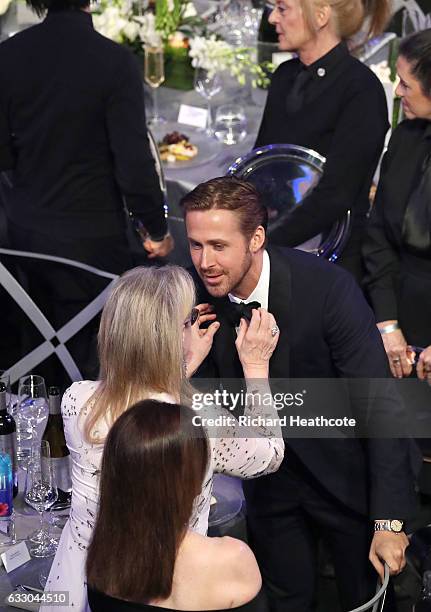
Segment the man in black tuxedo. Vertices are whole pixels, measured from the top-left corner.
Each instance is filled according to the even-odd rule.
[[[129,50],[100,35],[93,27],[88,0],[28,0],[27,4],[41,14],[48,13],[42,22],[15,35],[0,45],[0,171],[8,171],[13,187],[7,191],[4,204],[11,248],[71,259],[116,274],[131,268],[135,263],[128,242],[124,203],[149,232],[144,246],[150,257],[167,255],[173,246],[166,222],[163,197],[150,148],[146,128],[142,78],[136,59]],[[30,294],[57,331],[100,293],[98,278],[57,264],[26,261],[24,272]],[[71,341],[71,349],[83,376],[97,377],[97,369],[89,355],[95,347],[88,343],[93,334],[88,328]],[[49,370],[49,383],[61,384],[54,364]]]
[[[257,302],[273,314],[280,331],[280,339],[270,362],[270,378],[308,379],[325,378],[385,378],[388,374],[387,360],[372,313],[350,273],[310,255],[290,249],[265,249],[266,212],[253,185],[225,176],[200,185],[182,200],[191,256],[195,267],[199,301],[212,303],[221,324],[208,357],[199,375],[209,378],[243,378],[235,346],[235,325],[228,313],[230,302]],[[415,507],[414,476],[416,455],[408,440],[393,439],[377,440],[288,438],[285,459],[278,473],[244,484],[250,540],[257,556],[273,612],[306,612],[312,609],[316,576],[316,529],[325,537],[331,551],[343,610],[351,609],[367,601],[375,589],[376,577],[372,564],[381,576],[385,560],[393,574],[399,573],[405,565],[405,552],[408,542],[403,530],[403,521],[411,515]]]

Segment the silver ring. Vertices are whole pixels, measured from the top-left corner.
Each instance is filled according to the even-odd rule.
[[[396,358],[392,360],[393,364],[396,364],[401,362],[401,359],[400,358]]]
[[[271,328],[271,333],[272,337],[275,337],[279,332],[280,331],[278,326],[273,326],[275,327]]]

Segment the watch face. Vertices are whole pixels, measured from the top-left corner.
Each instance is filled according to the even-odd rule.
[[[396,520],[391,520],[390,526],[392,531],[398,533],[402,531],[403,527],[403,522],[399,520],[395,519]]]

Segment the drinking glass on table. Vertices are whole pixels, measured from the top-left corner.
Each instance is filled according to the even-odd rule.
[[[152,46],[146,45],[144,49],[145,56],[144,67],[144,74],[145,82],[153,89],[153,115],[149,122],[152,125],[163,123],[165,123],[165,119],[159,115],[157,89],[165,81],[164,64],[164,52],[162,46]]]
[[[53,505],[57,499],[58,493],[55,483],[49,443],[44,439],[39,446],[33,446],[27,469],[27,473],[25,489],[25,502],[35,509],[40,514],[40,522],[39,529],[33,534],[29,538],[32,543],[30,550],[30,554],[35,557],[47,557],[55,554],[57,543],[50,538],[47,525],[44,521],[43,513]]]
[[[30,455],[32,446],[37,445],[42,436],[45,423],[48,417],[49,412],[47,395],[45,383],[43,377],[36,375],[27,375],[19,379],[18,396],[18,403],[15,413],[17,429],[17,456],[19,467],[25,468]]]
[[[206,134],[209,136],[214,136],[214,131],[212,126],[211,103],[211,98],[221,91],[221,80],[219,75],[202,68],[196,68],[194,78],[194,87],[195,91],[205,98],[207,102],[207,121]]]
[[[227,105],[222,105],[217,108],[215,118],[215,128],[214,132],[217,139],[227,145],[231,145],[239,143],[246,137],[247,133],[246,128],[247,122],[243,106],[232,104],[225,104]]]

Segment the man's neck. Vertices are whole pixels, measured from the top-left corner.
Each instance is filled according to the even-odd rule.
[[[241,282],[231,293],[240,299],[244,300],[248,298],[257,286],[262,272],[264,248],[253,256],[252,264],[246,275]]]
[[[319,33],[319,35],[314,38],[305,45],[303,49],[298,49],[298,53],[300,60],[304,65],[309,66],[321,58],[328,53],[341,42],[341,39],[333,34],[330,30],[324,30]]]

